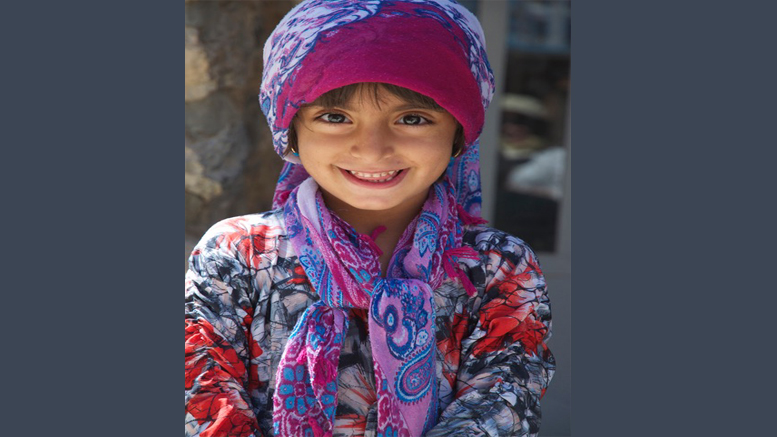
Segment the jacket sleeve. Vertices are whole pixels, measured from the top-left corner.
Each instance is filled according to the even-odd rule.
[[[538,434],[541,416],[539,399],[543,396],[555,370],[555,360],[545,343],[551,336],[551,316],[545,281],[535,255],[523,242],[509,236],[502,240],[502,250],[486,250],[484,261],[486,285],[470,302],[469,329],[461,344],[461,358],[453,401],[441,413],[436,426],[426,436],[534,436]]]
[[[262,353],[253,340],[250,331],[256,299],[251,289],[250,260],[251,238],[237,220],[220,222],[206,234],[189,257],[189,269],[186,275],[185,308],[185,436],[260,436],[259,426],[253,410],[249,390],[254,382],[250,380],[248,370],[252,358]]]

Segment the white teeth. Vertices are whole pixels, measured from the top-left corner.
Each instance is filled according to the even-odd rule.
[[[360,177],[369,178],[382,177],[395,174],[398,171],[394,170],[386,172],[376,173],[369,173],[359,172],[348,170],[348,172],[356,176]]]
[[[355,171],[347,170],[348,172],[357,177],[362,178],[370,182],[374,182],[376,183],[389,181],[394,177],[398,170],[392,170],[387,172],[373,173],[367,173]],[[379,177],[385,179],[374,179]],[[388,179],[384,177],[389,176]]]

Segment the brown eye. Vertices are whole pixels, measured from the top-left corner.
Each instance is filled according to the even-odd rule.
[[[420,125],[428,123],[428,120],[423,117],[419,115],[406,115],[401,117],[399,121],[401,124],[414,125]]]
[[[338,124],[347,122],[347,116],[346,118],[343,114],[333,113],[326,113],[318,117],[322,120],[328,123]]]

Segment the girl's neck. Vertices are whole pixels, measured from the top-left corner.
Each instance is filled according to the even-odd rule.
[[[387,228],[375,238],[375,242],[383,253],[380,257],[381,276],[385,276],[388,264],[401,237],[414,218],[420,213],[423,202],[411,205],[404,205],[400,208],[395,208],[388,210],[363,210],[354,208],[349,205],[323,193],[326,206],[343,220],[348,223],[358,232],[362,234],[370,235],[381,226]]]

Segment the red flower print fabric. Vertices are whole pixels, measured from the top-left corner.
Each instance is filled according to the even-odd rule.
[[[288,239],[282,210],[224,220],[209,230],[192,253],[186,279],[185,304],[185,436],[273,436],[273,394],[296,393],[298,375],[288,372],[283,381],[276,381],[276,370],[291,332],[306,309],[321,299],[306,276]],[[521,240],[483,225],[466,225],[461,243],[479,253],[479,259],[459,258],[459,263],[476,292],[471,296],[458,278],[448,278],[432,292],[435,308],[435,371],[438,420],[426,437],[478,435],[531,436],[538,434],[541,416],[540,401],[555,371],[555,359],[545,345],[551,334],[551,314],[545,281],[535,255]],[[355,309],[346,312],[348,321],[338,363],[337,391],[333,436],[376,436],[379,409],[391,414],[389,405],[377,395],[376,375],[369,333],[364,311]],[[292,409],[307,408],[303,400],[306,394],[299,392]]]

